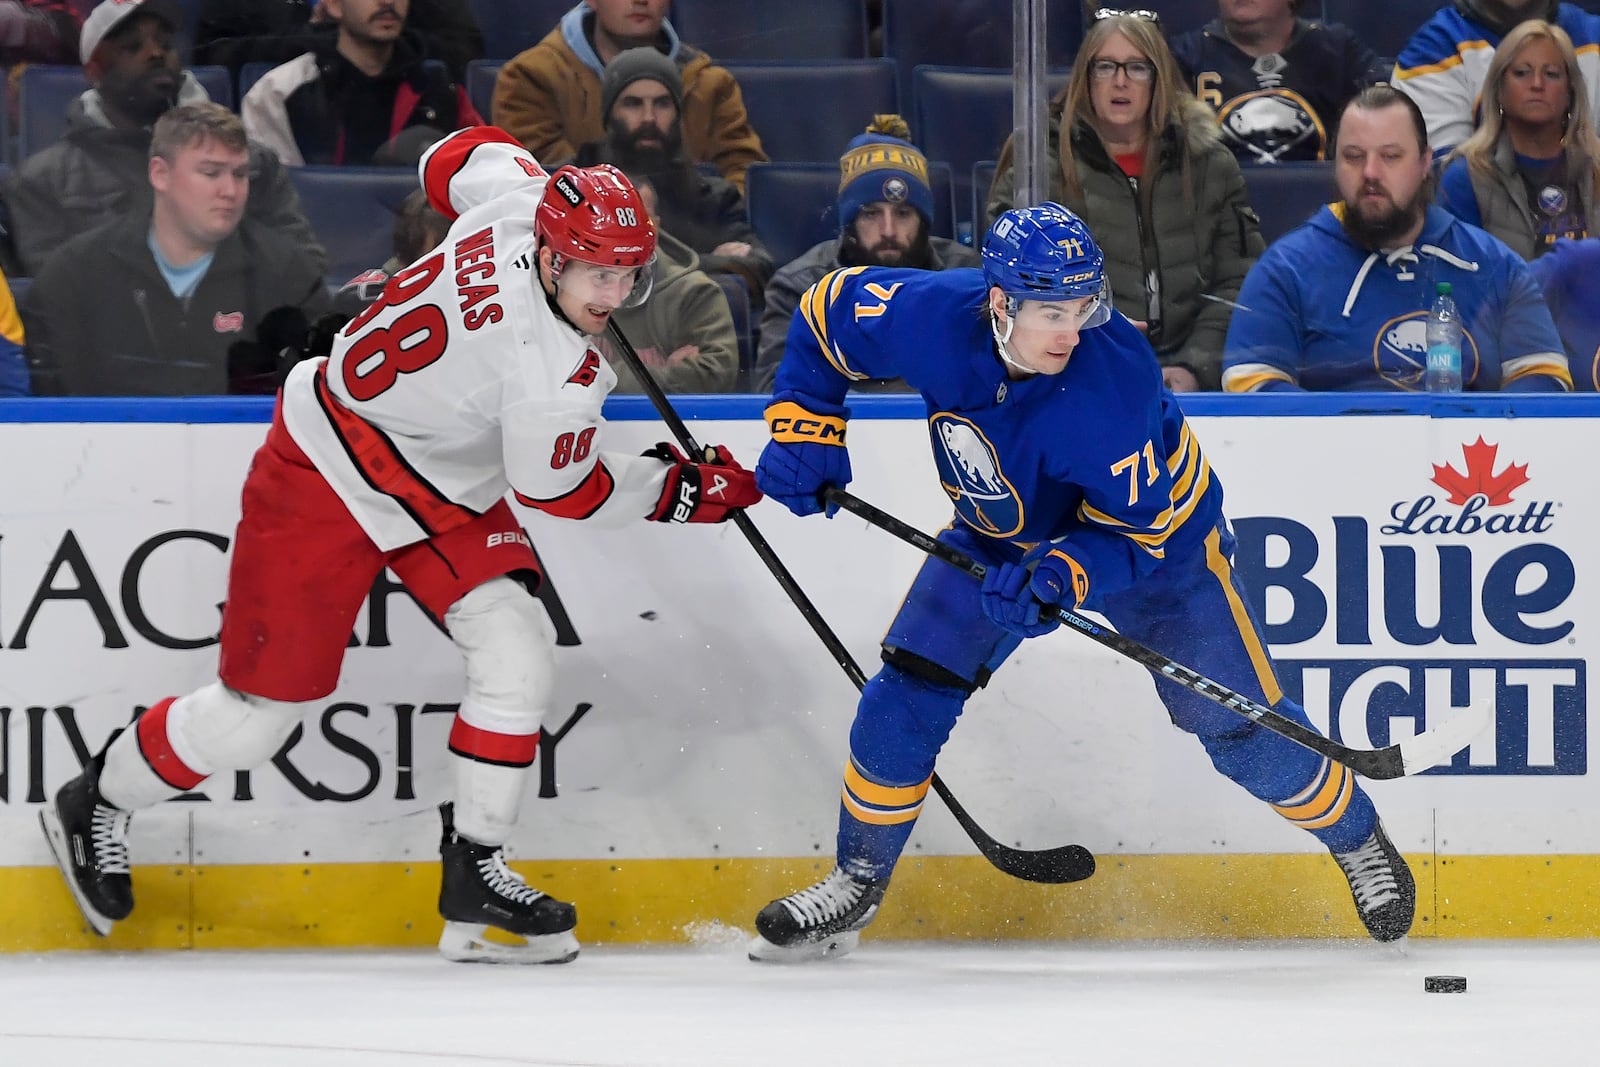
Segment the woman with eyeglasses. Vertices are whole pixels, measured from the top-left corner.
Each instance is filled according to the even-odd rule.
[[[1498,46],[1489,68],[1475,132],[1451,154],[1440,179],[1439,205],[1459,219],[1488,231],[1529,261],[1543,254],[1560,238],[1583,238],[1600,232],[1595,196],[1600,170],[1600,141],[1595,131],[1585,82],[1571,37],[1560,27],[1541,20],[1527,20],[1511,31]]]
[[[1088,222],[1102,248],[1117,308],[1144,331],[1161,360],[1165,382],[1174,391],[1219,390],[1223,341],[1243,278],[1264,246],[1237,161],[1220,139],[1214,115],[1187,90],[1154,16],[1147,12],[1101,12],[1087,34],[1065,89],[1054,98],[1049,109],[1048,155],[1060,165],[1051,168],[1048,197],[1072,208]],[[1007,139],[987,201],[987,222],[1014,206],[1013,147]]]

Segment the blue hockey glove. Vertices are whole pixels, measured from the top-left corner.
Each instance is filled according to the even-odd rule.
[[[1061,606],[1076,610],[1088,595],[1088,580],[1082,566],[1070,556],[1061,542],[1044,542],[1032,549],[1018,563],[1004,563],[988,569],[983,580],[981,602],[983,612],[995,624],[1024,638],[1039,636],[1055,629],[1060,623],[1059,617],[1047,608]]]
[[[849,456],[845,443],[845,411],[841,408],[834,413],[818,414],[789,400],[770,405],[765,412],[773,438],[762,451],[755,473],[756,483],[764,494],[782,503],[797,515],[803,516],[822,512],[825,506],[819,495],[825,486],[846,487],[852,478]]]

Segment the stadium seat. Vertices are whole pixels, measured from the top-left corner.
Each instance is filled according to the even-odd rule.
[[[1262,237],[1269,244],[1309,219],[1319,207],[1337,198],[1331,162],[1296,162],[1265,166],[1246,166],[1243,170],[1250,202],[1260,218]]]
[[[911,99],[913,70],[920,65],[953,65],[1010,70],[1013,66],[1012,4],[1001,0],[882,0],[884,55],[893,60],[897,70],[897,84],[903,99]],[[1082,40],[1083,25],[1074,2],[1050,4],[1046,28],[1045,61],[1049,67],[1069,68]]]
[[[756,163],[748,171],[746,197],[751,223],[781,268],[819,242],[838,236],[839,228],[836,203],[839,180],[838,164]],[[954,209],[950,166],[942,162],[929,162],[929,174],[935,209],[931,235],[950,238],[955,236]]]
[[[288,169],[302,202],[302,206],[317,237],[327,249],[329,260],[327,280],[338,286],[366,270],[379,267],[392,256],[394,220],[404,199],[419,186],[416,172],[409,168],[385,168],[303,166]]]
[[[1381,3],[1370,0],[1326,0],[1325,17],[1327,21],[1341,23],[1349,28],[1370,48],[1381,56],[1395,57],[1421,25],[1428,20],[1444,5],[1437,0],[1391,0]]]
[[[18,90],[19,125],[17,153],[20,160],[57,141],[67,130],[67,112],[72,102],[90,87],[83,70],[80,66],[31,64],[23,67]],[[189,69],[213,101],[230,108],[234,106],[232,79],[227,68],[219,66],[197,66]]]
[[[778,162],[837,161],[850,139],[863,132],[874,114],[899,111],[892,63],[884,58],[823,63],[774,63],[726,65],[739,84],[751,123],[771,160]]]
[[[1011,73],[989,69],[922,65],[913,72],[913,139],[929,158],[949,162],[955,177],[955,197],[963,215],[961,222],[977,224],[977,218],[964,215],[973,198],[972,167],[978,161],[995,159],[1013,128],[1013,94]],[[1053,71],[1047,76],[1046,91],[1051,97],[1069,81],[1070,70]]]
[[[502,60],[508,59],[533,46],[554,28],[563,16],[582,0],[468,0],[483,33],[486,45],[486,58]]]
[[[767,0],[673,0],[671,22],[682,40],[708,53],[717,63],[782,60],[805,61],[866,58],[867,9],[863,0],[808,0],[804,3],[774,4]]]
[[[279,64],[271,62],[253,61],[242,64],[239,69],[238,82],[238,93],[241,103],[250,90],[262,76]]]
[[[754,347],[752,336],[752,325],[753,315],[748,287],[742,277],[730,274],[717,272],[707,275],[721,287],[730,309],[738,342],[739,368],[734,391],[739,392],[749,391],[749,376],[753,367]]]
[[[492,121],[492,102],[496,79],[503,61],[494,59],[481,59],[468,62],[465,74],[465,89],[474,108],[486,122]]]

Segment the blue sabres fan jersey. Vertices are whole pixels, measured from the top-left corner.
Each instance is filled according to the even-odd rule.
[[[1326,390],[1424,390],[1426,319],[1439,282],[1449,282],[1463,322],[1462,372],[1465,389],[1476,391],[1560,391],[1572,388],[1566,358],[1550,315],[1525,263],[1500,241],[1432,206],[1415,245],[1387,253],[1370,251],[1351,242],[1333,208],[1343,204],[1325,206],[1307,222],[1273,244],[1247,275],[1230,322],[1223,359],[1223,389],[1232,392],[1287,389]]]
[[[813,412],[839,412],[852,381],[901,377],[924,397],[936,471],[962,522],[986,537],[1024,543],[1068,538],[1074,558],[1083,565],[1092,598],[1125,589],[1168,558],[1179,558],[1199,546],[1221,519],[1222,489],[1171,393],[1164,388],[1156,358],[1142,335],[1118,313],[1105,325],[1087,330],[1062,373],[1011,381],[995,349],[984,307],[988,288],[980,270],[965,268],[934,272],[911,269],[855,267],[831,272],[803,295],[788,332],[786,353],[775,380],[774,402],[791,401]]]
[[[1218,19],[1203,28],[1181,35],[1172,42],[1173,53],[1194,93],[1217,113],[1223,139],[1242,163],[1270,163],[1324,159],[1330,131],[1347,101],[1363,87],[1385,79],[1387,72],[1381,60],[1345,27],[1298,20],[1288,48],[1254,58],[1229,41]]]
[[[1600,302],[1595,299],[1595,279],[1600,277],[1600,236],[1576,240],[1557,240],[1548,253],[1530,263],[1530,270],[1542,291],[1566,350],[1575,388],[1582,391],[1600,391]]]

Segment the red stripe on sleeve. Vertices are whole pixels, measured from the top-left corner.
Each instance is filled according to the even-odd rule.
[[[511,735],[492,732],[475,727],[465,722],[458,714],[454,721],[448,744],[449,750],[458,755],[481,762],[517,767],[524,767],[534,763],[540,737],[539,731],[529,735]]]
[[[472,152],[480,145],[499,142],[521,147],[521,143],[504,130],[493,126],[476,126],[456,131],[429,150],[423,173],[423,185],[432,207],[453,221],[458,214],[451,204],[449,197],[449,183],[466,164]]]
[[[539,500],[528,497],[519,492],[514,495],[519,503],[559,517],[574,519],[583,519],[589,517],[609,499],[615,488],[614,479],[602,462],[597,462],[590,474],[578,487],[560,497],[549,500]]]
[[[199,785],[207,777],[185,764],[172,747],[167,732],[167,717],[175,698],[166,698],[149,709],[139,720],[136,729],[139,750],[158,777],[171,787],[187,791]]]

